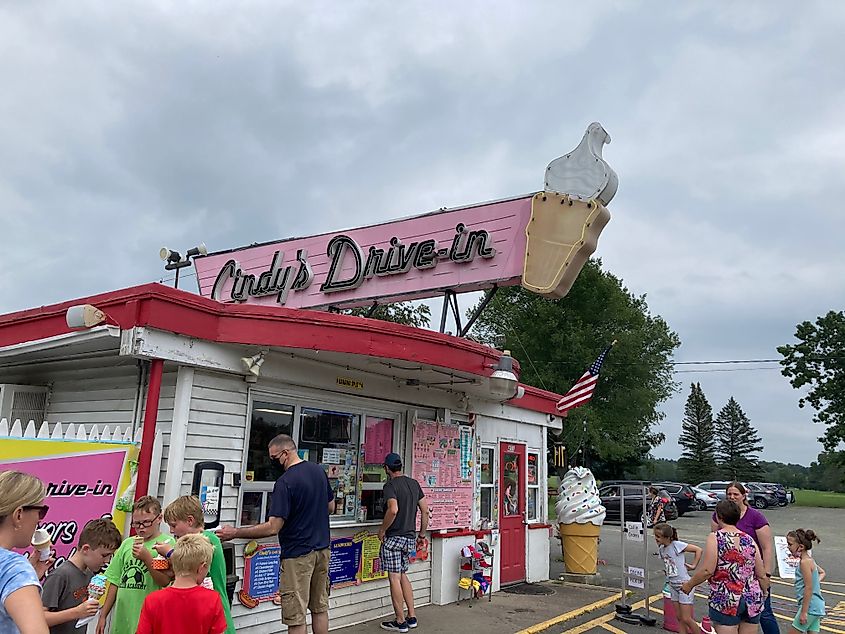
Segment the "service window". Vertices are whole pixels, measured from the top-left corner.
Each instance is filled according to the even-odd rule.
[[[268,443],[279,434],[293,435],[294,405],[257,400],[253,402],[250,422],[249,445],[247,453],[245,480],[249,482],[275,482],[282,472],[278,463],[270,459],[268,451]]]
[[[394,437],[395,419],[391,417],[385,417],[367,416],[365,420],[364,441],[364,460],[361,489],[361,499],[358,519],[370,521],[383,519],[384,513],[383,487],[387,480],[387,475],[383,466],[385,456],[394,450]]]
[[[540,490],[539,452],[533,451],[528,451],[527,456],[526,483],[527,485],[527,521],[537,520],[539,516],[541,503]]]
[[[494,448],[483,446],[481,449],[480,462],[480,516],[482,523],[486,521],[488,526],[495,526],[497,518],[495,512],[496,508],[495,501],[495,466],[494,462],[495,452]]]
[[[358,455],[360,428],[360,415],[330,410],[302,407],[300,415],[300,430],[298,446],[301,458],[320,464],[326,472],[335,495],[335,515],[350,519],[355,519],[358,505]]]
[[[277,434],[287,434],[296,440],[300,458],[321,465],[328,477],[335,497],[335,515],[331,518],[332,524],[381,519],[383,515],[382,490],[387,477],[382,466],[385,455],[397,449],[399,414],[369,412],[341,406],[322,405],[318,402],[274,397],[255,391],[251,406],[240,505],[240,526],[254,525],[266,521],[274,483],[282,473],[280,465],[269,458],[268,444]]]

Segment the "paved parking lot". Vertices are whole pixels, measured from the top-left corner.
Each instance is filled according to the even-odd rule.
[[[823,621],[822,633],[845,634],[845,531],[841,527],[845,519],[845,511],[838,509],[821,509],[790,506],[783,508],[771,508],[764,511],[775,535],[784,535],[790,530],[800,527],[814,528],[821,537],[822,543],[814,548],[814,554],[827,573],[827,580],[822,585],[829,616]],[[644,599],[648,595],[651,614],[658,619],[657,628],[662,626],[663,606],[662,589],[664,581],[662,568],[653,539],[649,538],[645,543],[626,542],[626,564],[643,567],[645,561],[650,575],[647,591],[638,590],[627,600],[644,613]],[[599,567],[603,585],[621,589],[622,576],[621,545],[622,536],[618,524],[602,527],[599,557],[606,562]],[[613,605],[604,610],[584,617],[569,620],[547,631],[553,633],[581,634],[588,632],[642,632],[642,627],[623,623],[614,618]],[[775,578],[772,589],[773,607],[783,632],[787,631],[797,609],[792,580]],[[710,513],[694,512],[685,515],[672,523],[678,530],[680,539],[703,547],[709,529]],[[552,578],[562,572],[559,541],[554,540],[552,547]],[[706,614],[707,606],[706,594],[699,592],[694,610],[698,621]],[[706,592],[706,584],[699,589]]]

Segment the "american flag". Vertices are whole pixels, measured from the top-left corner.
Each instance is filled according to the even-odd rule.
[[[605,358],[613,345],[613,342],[603,350],[599,356],[575,384],[561,399],[556,405],[556,409],[562,413],[585,404],[591,399],[598,379],[600,370]]]

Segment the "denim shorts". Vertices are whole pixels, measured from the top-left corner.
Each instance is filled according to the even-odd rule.
[[[738,606],[736,615],[729,615],[718,611],[709,606],[709,617],[712,622],[722,625],[731,626],[737,625],[743,622],[754,624],[759,624],[760,620],[760,613],[753,617],[749,616],[746,603],[744,598],[741,598]]]
[[[670,592],[670,600],[685,605],[694,605],[694,588],[689,594],[685,594],[680,588],[682,584],[678,583],[670,582],[669,588]]]

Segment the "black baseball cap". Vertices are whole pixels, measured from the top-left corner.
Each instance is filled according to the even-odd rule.
[[[384,465],[392,469],[401,468],[402,464],[402,460],[400,455],[396,453],[390,453],[386,455],[384,461]]]

